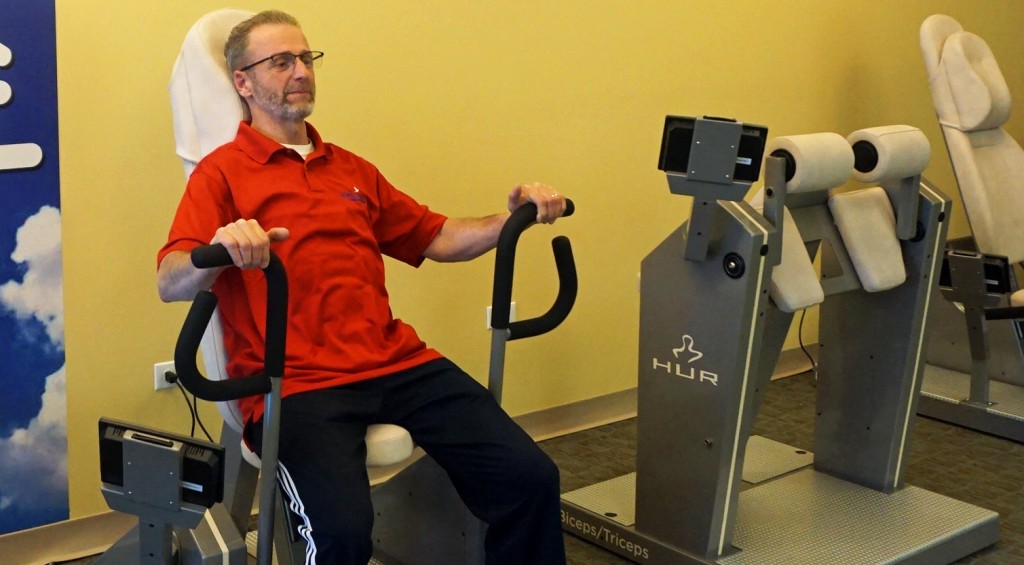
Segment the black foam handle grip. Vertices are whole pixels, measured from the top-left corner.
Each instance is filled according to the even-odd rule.
[[[213,314],[217,304],[217,297],[208,291],[201,291],[194,299],[178,338],[174,356],[176,373],[182,385],[196,396],[208,401],[226,401],[256,395],[265,394],[271,390],[271,383],[266,375],[258,375],[241,379],[232,379],[216,381],[205,378],[199,370],[196,363],[196,356],[206,328]]]
[[[510,329],[510,311],[516,246],[523,231],[535,221],[538,209],[534,203],[527,202],[515,210],[505,224],[500,232],[496,250],[495,269],[492,297],[492,307],[491,326],[496,329]],[[563,287],[568,291],[567,282],[562,280],[563,271],[572,273],[572,298],[568,302],[570,309],[575,300],[576,286],[575,267],[568,239],[563,237],[564,245],[552,242],[559,271],[560,281],[559,297],[562,297]],[[520,332],[526,330],[535,331],[535,320],[549,316],[550,312],[536,319],[519,322]],[[576,209],[573,202],[567,199],[563,218],[572,215]],[[548,331],[560,323],[561,319],[551,327],[543,331],[530,333],[530,337]],[[569,267],[561,263],[567,260]],[[556,307],[560,301],[556,298]],[[568,252],[562,251],[563,246]]]
[[[283,377],[286,342],[288,299],[287,273],[278,256],[271,250],[269,265],[262,270],[267,283],[266,331],[264,369],[262,373],[249,377],[212,381],[203,376],[196,366],[196,357],[206,328],[214,313],[217,303],[216,296],[206,291],[198,293],[182,327],[175,350],[175,368],[182,383],[187,389],[198,397],[210,401],[226,401],[269,392],[271,388],[270,379]],[[232,265],[233,261],[223,245],[215,244],[194,248],[191,253],[191,262],[198,268],[211,268]]]
[[[205,245],[194,248],[191,252],[191,261],[196,268],[204,269],[225,266],[231,266],[233,261],[228,251],[223,245],[216,244]]]
[[[574,260],[570,242],[566,236],[559,236],[552,240],[552,244],[559,280],[559,289],[555,301],[550,309],[544,314],[538,317],[508,324],[510,334],[508,339],[512,340],[536,336],[553,330],[565,320],[574,305],[578,289],[578,283]]]

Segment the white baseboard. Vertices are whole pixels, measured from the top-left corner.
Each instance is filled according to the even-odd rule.
[[[3,562],[21,565],[42,565],[101,553],[138,522],[136,517],[109,511],[103,513],[0,536],[0,554]],[[636,388],[632,387],[618,392],[517,416],[515,419],[537,442],[635,417],[637,399]],[[771,380],[802,373],[812,368],[811,362],[800,349],[783,351]],[[371,484],[382,483],[416,459],[414,458],[393,466],[370,469]]]

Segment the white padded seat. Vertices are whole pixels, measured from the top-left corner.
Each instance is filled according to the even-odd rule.
[[[239,122],[247,117],[245,107],[235,91],[228,73],[223,48],[230,30],[240,22],[254,15],[251,11],[224,9],[205,14],[189,30],[174,65],[169,87],[172,108],[177,155],[182,159],[187,178],[205,155],[234,138]],[[403,427],[387,424],[370,425],[366,437],[368,466],[392,465],[410,457],[414,446],[410,435]],[[207,378],[218,380],[227,379],[227,360],[219,314],[215,312],[200,345]],[[241,433],[244,421],[237,402],[218,402],[218,407],[226,424]],[[250,463],[259,468],[259,458],[242,441],[242,455]]]
[[[1018,290],[1010,295],[1010,305],[1014,307],[1024,306],[1024,290]]]
[[[868,292],[877,292],[891,289],[906,281],[906,274],[899,242],[896,233],[896,221],[888,196],[882,187],[872,187],[850,192],[836,194],[829,198],[829,207],[862,286]]]
[[[391,424],[376,424],[368,427],[365,439],[367,446],[367,454],[366,465],[373,467],[381,467],[396,464],[410,457],[414,448],[412,438],[407,430],[399,426]]]
[[[965,209],[978,250],[984,253],[1007,256],[1013,263],[1024,262],[1024,238],[1021,234],[1024,215],[1024,149],[1001,128],[1009,118],[1011,107],[1010,92],[993,54],[983,39],[963,29],[959,22],[947,15],[935,14],[923,21],[920,32],[920,45],[928,74],[933,103],[940,123]]]

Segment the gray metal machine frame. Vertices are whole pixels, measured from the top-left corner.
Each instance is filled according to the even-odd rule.
[[[952,288],[942,290],[943,299],[937,299],[930,323],[934,328],[927,352],[927,361],[918,410],[920,414],[1024,443],[1024,341],[1019,322],[1007,319],[986,321],[985,309],[1007,306],[1007,297],[987,294],[982,271],[983,255],[969,252],[962,254],[950,249],[949,255],[954,276],[958,275]],[[1013,288],[1019,288],[1012,269],[1009,274]]]
[[[750,431],[794,315],[780,311],[768,297],[768,281],[780,252],[781,209],[785,202],[785,162],[769,157],[766,167],[765,214],[761,215],[738,197],[715,199],[714,183],[668,172],[672,193],[695,195],[692,219],[673,232],[642,261],[638,382],[637,461],[634,492],[619,479],[563,495],[563,529],[639,563],[847,563],[854,553],[858,562],[948,563],[998,540],[998,514],[903,484],[921,378],[926,321],[947,226],[950,199],[923,184],[918,192],[918,233],[901,242],[908,281],[889,291],[869,293],[862,290],[823,197],[792,196],[791,210],[812,256],[822,242],[822,284],[827,298],[821,306],[820,342],[813,466],[752,485],[743,482],[745,458],[757,458]],[[693,143],[729,148],[727,137],[738,135],[735,126],[698,119]],[[589,500],[616,497],[623,498],[612,506],[634,510],[635,522],[623,520],[618,511],[589,505]],[[736,155],[719,161],[725,169],[703,177],[727,179]]]

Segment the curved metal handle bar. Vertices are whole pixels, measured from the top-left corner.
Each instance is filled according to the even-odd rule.
[[[175,350],[175,368],[182,383],[187,389],[198,397],[210,401],[226,401],[271,392],[271,378],[279,378],[283,375],[287,318],[288,288],[285,268],[277,256],[271,251],[270,264],[263,271],[267,284],[266,336],[264,369],[262,373],[250,377],[215,381],[207,379],[199,370],[196,364],[196,356],[204,333],[217,305],[217,298],[208,291],[199,292],[193,302],[179,336]],[[198,268],[210,268],[233,265],[231,257],[222,245],[217,244],[198,247],[191,252],[192,264]]]
[[[526,203],[514,211],[500,233],[496,253],[491,325],[495,330],[508,330],[510,340],[536,336],[552,330],[566,318],[575,301],[578,285],[571,245],[567,237],[559,236],[551,241],[559,277],[559,290],[555,302],[546,313],[538,317],[513,323],[509,323],[516,246],[523,231],[533,223],[537,213],[534,203]],[[574,205],[571,200],[566,200],[567,207],[563,217],[573,215]]]

